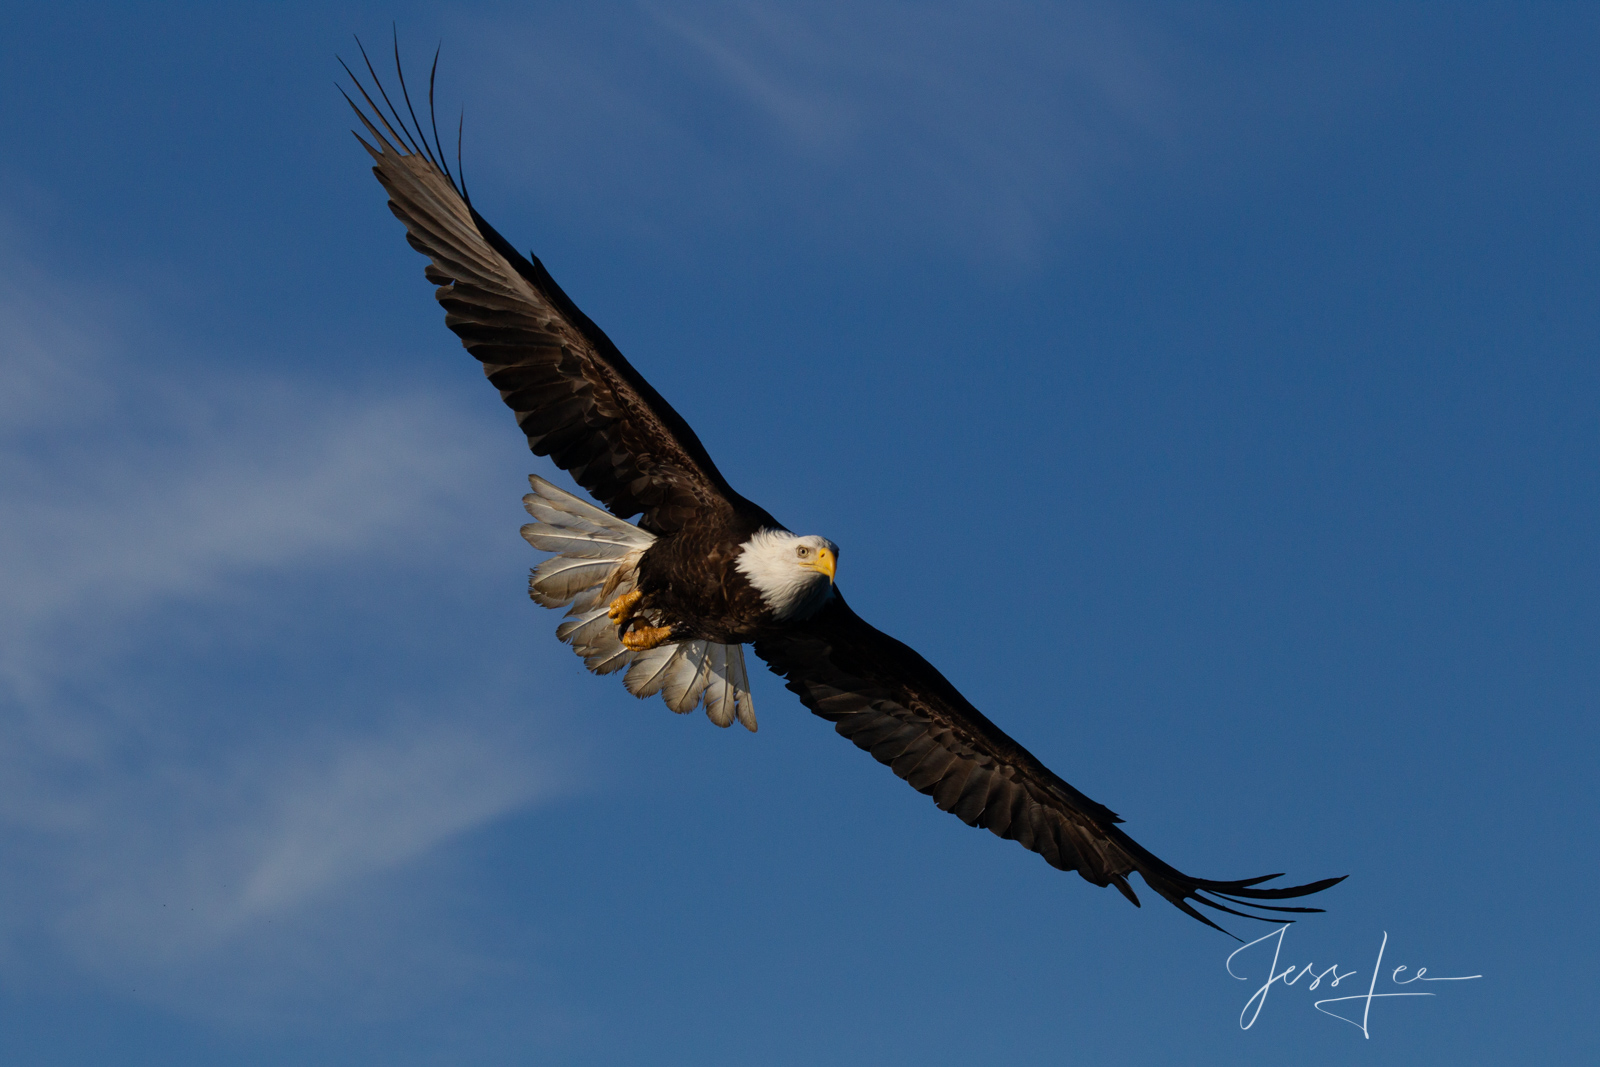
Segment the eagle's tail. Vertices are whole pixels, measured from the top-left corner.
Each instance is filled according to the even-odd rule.
[[[539,477],[530,474],[531,492],[522,499],[534,521],[522,527],[521,534],[533,547],[556,554],[531,570],[529,592],[533,600],[549,608],[568,607],[568,618],[557,628],[558,639],[571,644],[592,672],[606,674],[628,667],[624,682],[630,692],[641,698],[660,692],[670,709],[683,715],[703,703],[712,722],[725,728],[736,719],[753,732],[757,727],[741,645],[725,645],[702,640],[667,643],[643,652],[624,647],[607,612],[612,599],[634,589],[636,564],[655,536],[590,504]]]

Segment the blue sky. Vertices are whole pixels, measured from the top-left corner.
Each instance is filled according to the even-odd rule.
[[[9,264],[0,325],[0,1060],[33,1064],[672,1064],[1572,1062],[1596,1043],[1585,994],[1596,930],[1597,489],[1600,17],[1581,5],[1542,7],[853,4],[9,5],[0,21],[0,245]],[[796,529],[833,538],[856,610],[922,651],[995,720],[1173,864],[1206,877],[1351,875],[1284,941],[1283,960],[1371,973],[1385,931],[1385,964],[1484,978],[1374,1005],[1368,1034],[1315,1011],[1305,986],[1275,988],[1250,1030],[1239,1014],[1266,971],[1222,938],[1155,900],[1140,909],[943,814],[802,709],[767,673],[754,679],[762,732],[721,731],[587,675],[526,595],[520,500],[529,471],[550,475],[450,333],[358,147],[334,84],[353,32],[384,49],[393,19],[418,70],[441,40],[440,110],[466,113],[465,162],[476,205],[517,245],[530,247],[697,429],[733,484]]]

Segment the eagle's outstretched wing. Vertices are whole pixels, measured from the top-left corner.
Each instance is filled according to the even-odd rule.
[[[815,714],[834,723],[836,730],[962,821],[1018,842],[1061,870],[1075,870],[1097,886],[1115,885],[1134,905],[1140,904],[1126,878],[1136,870],[1150,887],[1194,918],[1215,927],[1190,901],[1237,915],[1260,918],[1230,905],[1284,912],[1315,912],[1323,909],[1274,906],[1259,902],[1303,897],[1335,885],[1341,877],[1285,888],[1256,888],[1278,874],[1237,881],[1212,881],[1184,875],[1140,846],[1117,826],[1121,818],[1066,783],[982,714],[920,654],[860,619],[838,595],[816,617],[755,643],[755,650]]]
[[[431,144],[413,112],[409,125],[393,105],[369,64],[379,98],[390,107],[388,117],[350,72],[371,113],[350,102],[375,145],[357,136],[375,161],[374,172],[390,196],[390,209],[407,227],[409,243],[431,260],[424,271],[446,313],[446,325],[457,334],[515,414],[534,453],[548,456],[613,513],[624,519],[643,513],[637,524],[656,535],[670,534],[709,512],[737,510],[761,525],[776,525],[766,513],[731,490],[689,425],[624,358],[607,336],[573,304],[537,259],[525,259],[477,213],[449,170],[436,130]],[[412,111],[402,75],[402,101]]]

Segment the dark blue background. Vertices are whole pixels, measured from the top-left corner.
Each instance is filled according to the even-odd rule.
[[[1250,6],[322,4],[9,6],[0,25],[0,237],[10,269],[0,308],[0,639],[0,1058],[16,1063],[371,1063],[1574,1062],[1595,1040],[1587,999],[1595,846],[1597,331],[1598,18],[1583,5]],[[357,145],[333,82],[354,30],[383,53],[393,17],[417,73],[439,40],[441,113],[466,111],[465,166],[477,207],[515,242],[531,248],[696,428],[733,483],[793,527],[842,544],[841,584],[860,613],[921,650],[994,719],[1172,863],[1206,877],[1351,875],[1286,941],[1285,959],[1370,972],[1384,931],[1387,963],[1484,978],[1374,1005],[1370,1040],[1281,988],[1248,1033],[1237,1016],[1254,986],[1224,973],[1230,943],[1154,899],[1142,911],[940,812],[809,715],[767,674],[755,680],[761,734],[717,730],[586,675],[526,597],[518,498],[536,461],[442,318]]]

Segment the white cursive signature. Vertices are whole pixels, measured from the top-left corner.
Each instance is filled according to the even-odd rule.
[[[1340,974],[1337,963],[1317,972],[1312,962],[1300,967],[1291,963],[1279,972],[1278,966],[1288,925],[1283,926],[1237,949],[1227,957],[1226,968],[1231,977],[1248,982],[1248,977],[1233,972],[1234,957],[1256,945],[1272,939],[1276,941],[1267,979],[1245,1004],[1240,1016],[1240,1028],[1247,1030],[1254,1025],[1274,984],[1280,983],[1286,987],[1294,987],[1303,977],[1312,976],[1305,989],[1314,992],[1328,978],[1330,988],[1337,988],[1341,981],[1357,976],[1358,970]],[[1367,993],[1316,1000],[1313,1005],[1317,1010],[1355,1026],[1370,1040],[1369,1021],[1373,1001],[1380,998],[1430,996],[1435,993],[1422,991],[1377,992],[1388,936],[1385,930]],[[1461,981],[1477,979],[1483,976],[1429,977],[1426,967],[1418,967],[1410,977],[1402,979],[1401,974],[1409,969],[1407,964],[1393,969],[1389,977],[1393,984],[1403,986],[1418,982]],[[1363,1005],[1360,1021],[1327,1009],[1324,1005],[1359,1000]]]

